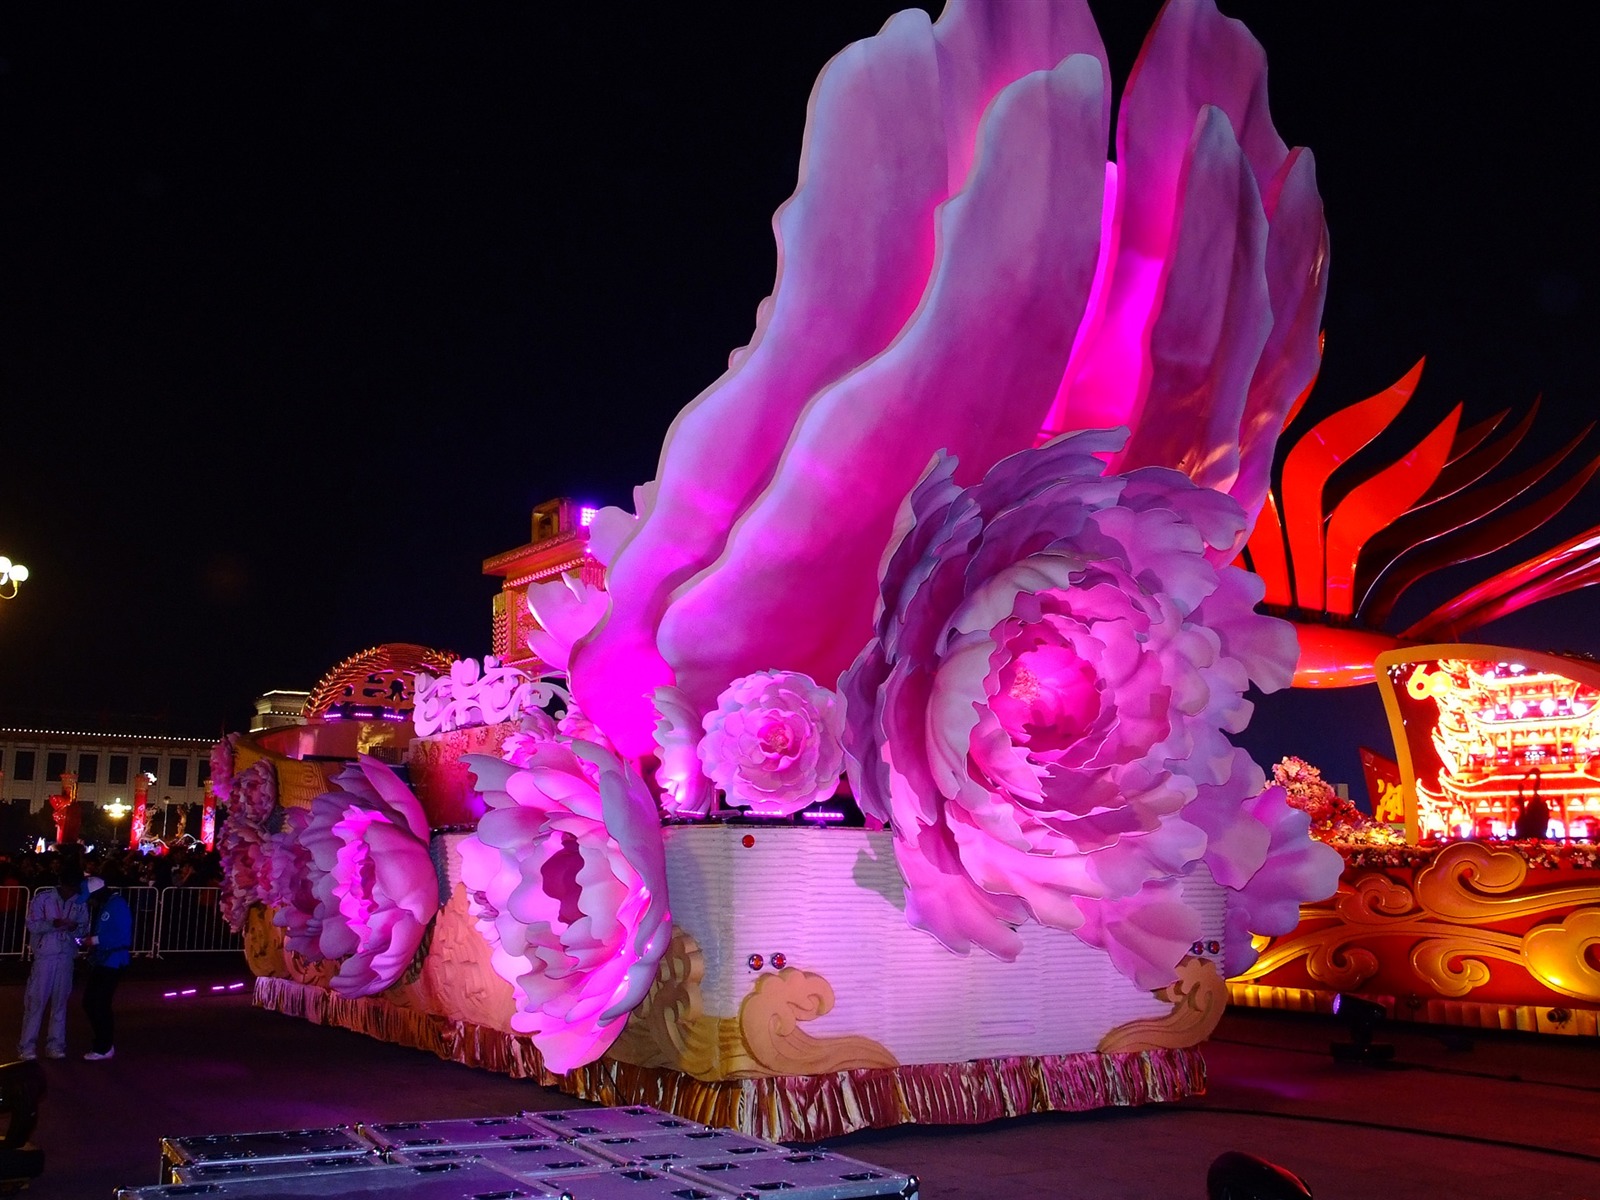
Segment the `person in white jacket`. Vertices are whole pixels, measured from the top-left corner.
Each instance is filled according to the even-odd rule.
[[[45,1057],[59,1059],[65,1057],[67,1006],[72,987],[73,967],[79,939],[88,933],[87,905],[81,896],[82,871],[75,863],[64,865],[55,888],[37,894],[29,905],[27,923],[33,960],[24,995],[23,1026],[18,1050],[22,1060],[36,1059],[39,1034],[48,1008],[50,1021],[45,1044]]]

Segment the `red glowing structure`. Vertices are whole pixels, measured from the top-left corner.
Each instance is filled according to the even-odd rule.
[[[1360,470],[1358,480],[1330,504],[1330,479],[1395,420],[1415,392],[1424,364],[1420,361],[1395,384],[1318,422],[1292,444],[1283,460],[1279,485],[1268,494],[1241,561],[1265,582],[1264,603],[1296,624],[1302,646],[1295,687],[1344,687],[1373,682],[1375,655],[1410,643],[1452,640],[1523,607],[1600,581],[1600,525],[1472,586],[1397,632],[1389,631],[1397,602],[1410,587],[1433,572],[1499,551],[1539,528],[1564,509],[1600,467],[1600,457],[1584,463],[1563,482],[1519,506],[1512,503],[1551,478],[1593,428],[1592,424],[1543,461],[1504,477],[1483,482],[1520,444],[1534,421],[1538,403],[1508,426],[1509,409],[1463,428],[1459,405],[1399,459]],[[1310,393],[1309,386],[1290,411],[1291,423]]]

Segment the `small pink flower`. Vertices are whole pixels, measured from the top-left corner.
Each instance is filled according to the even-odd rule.
[[[707,775],[722,790],[728,803],[761,815],[784,816],[831,797],[837,789],[843,767],[842,735],[844,715],[837,696],[802,673],[768,670],[738,678],[719,695],[716,708],[702,719],[705,733],[697,752]]]
[[[331,987],[345,996],[368,996],[394,985],[410,964],[440,903],[438,876],[429,853],[429,826],[420,802],[391,768],[364,754],[334,780],[335,789],[316,798],[298,836],[311,861],[314,910],[302,926],[302,940],[315,930],[317,957],[342,960]]]
[[[569,703],[564,713],[556,723],[556,727],[560,734],[572,740],[589,742],[599,746],[614,754],[615,750],[606,734],[574,703]]]
[[[490,947],[493,970],[512,985],[516,1005],[511,1027],[532,1037],[550,1069],[561,1073],[597,1059],[619,1036],[628,1013],[647,993],[672,930],[667,904],[665,856],[655,804],[642,780],[608,751],[591,743],[549,741],[519,746],[518,765],[487,756],[465,757],[488,808],[475,833],[460,843],[461,878],[470,896],[469,910]]]
[[[665,687],[656,689],[653,698],[659,717],[654,731],[659,765],[654,773],[655,782],[661,790],[661,807],[671,817],[703,817],[709,814],[715,799],[715,789],[704,771],[697,751],[703,733],[700,717],[678,688]]]

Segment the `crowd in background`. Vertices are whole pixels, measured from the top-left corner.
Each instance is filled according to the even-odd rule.
[[[161,854],[143,854],[131,849],[119,848],[82,853],[79,847],[0,855],[0,887],[27,887],[30,891],[56,882],[64,855],[77,859],[86,874],[102,876],[110,887],[215,887],[221,885],[222,875],[218,854],[197,845],[193,847],[178,845]]]

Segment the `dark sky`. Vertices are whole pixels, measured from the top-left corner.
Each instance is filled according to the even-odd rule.
[[[6,5],[0,24],[0,550],[34,571],[19,600],[0,607],[0,722],[122,726],[157,721],[176,734],[242,726],[252,697],[270,687],[308,687],[339,658],[381,641],[415,641],[479,655],[487,649],[491,595],[480,560],[527,540],[529,508],[556,494],[616,503],[651,475],[666,425],[747,339],[775,268],[769,216],[793,188],[807,93],[830,54],[877,29],[899,3],[688,5],[311,4],[291,2],[194,5]],[[1588,49],[1560,5],[1224,2],[1268,47],[1275,121],[1286,140],[1314,149],[1333,241],[1326,360],[1312,418],[1372,393],[1430,355],[1415,407],[1433,420],[1461,400],[1472,417],[1546,396],[1527,460],[1573,433],[1594,407],[1593,349],[1600,313],[1594,223],[1600,202],[1588,150],[1597,108]],[[1374,737],[1375,693],[1291,700],[1264,714],[1254,741],[1262,756],[1286,750],[1313,702],[1349,727],[1331,757]],[[1537,646],[1600,651],[1596,603],[1584,594],[1487,633]],[[1126,76],[1155,3],[1098,4],[1116,79]],[[1591,494],[1549,539],[1600,516]],[[1469,567],[1434,591],[1441,599],[1482,574]]]

